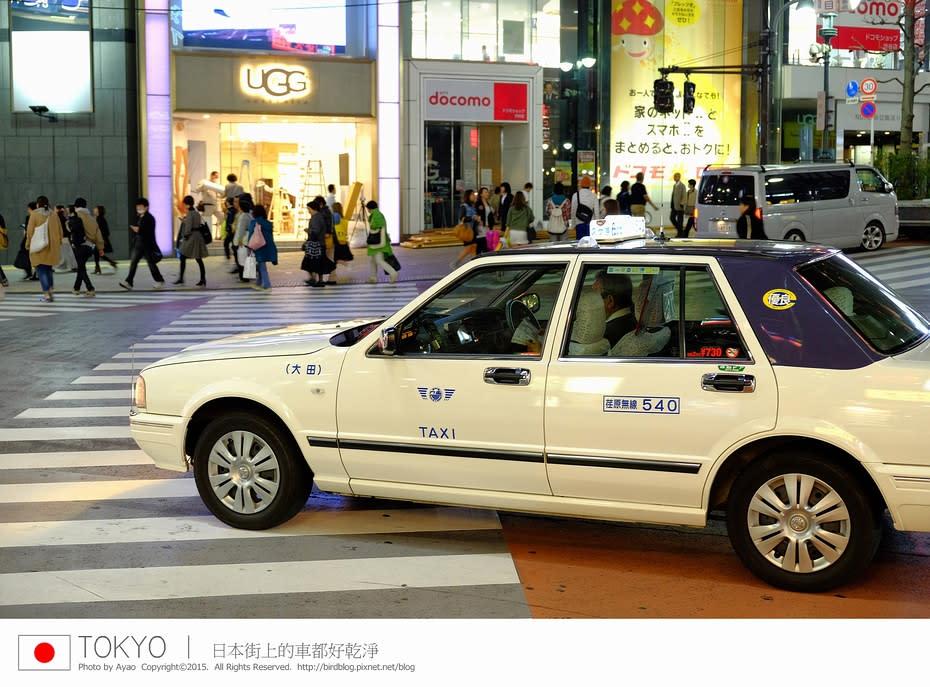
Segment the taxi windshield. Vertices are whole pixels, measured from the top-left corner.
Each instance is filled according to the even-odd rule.
[[[877,351],[889,355],[903,352],[925,339],[930,333],[930,322],[864,269],[842,254],[837,254],[827,259],[815,261],[798,268],[798,273],[823,295],[864,339]]]

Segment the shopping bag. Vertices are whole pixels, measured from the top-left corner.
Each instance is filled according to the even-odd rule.
[[[257,263],[254,255],[249,255],[245,260],[243,267],[243,279],[252,279],[256,278],[257,270]]]
[[[497,250],[500,242],[501,232],[496,229],[489,229],[486,233],[486,241],[488,250],[492,251]]]
[[[48,225],[47,219],[45,222],[34,229],[34,233],[31,240],[29,249],[30,253],[36,253],[46,248],[49,244]]]
[[[385,254],[385,262],[390,266],[396,271],[401,271],[401,266],[397,258],[393,253]]]

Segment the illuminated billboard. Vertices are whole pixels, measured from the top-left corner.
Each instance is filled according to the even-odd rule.
[[[51,113],[80,113],[93,111],[90,15],[90,4],[88,0],[13,0],[9,3],[12,112],[29,112],[31,106],[46,106]]]
[[[692,113],[683,113],[681,91],[686,78],[683,73],[668,76],[675,86],[674,111],[668,115],[655,112],[652,85],[661,75],[658,68],[675,66],[696,68],[740,64],[742,52],[742,0],[618,0],[612,5],[611,32],[610,184],[615,188],[641,171],[651,199],[657,203],[671,195],[673,173],[680,172],[683,179],[696,178],[708,163],[739,163],[741,120],[741,76],[691,73],[689,78],[695,85],[695,107]]]
[[[211,2],[200,0],[172,0],[172,47],[176,49],[218,49],[228,51],[246,51],[279,52],[320,55],[344,55],[346,51],[346,0],[271,0],[257,3],[252,0],[230,0]]]

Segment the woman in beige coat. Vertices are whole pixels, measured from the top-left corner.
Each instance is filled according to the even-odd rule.
[[[53,266],[59,263],[61,255],[61,248],[63,233],[58,215],[50,207],[48,198],[44,196],[39,196],[36,201],[37,209],[30,214],[26,230],[26,250],[30,249],[36,228],[48,221],[48,245],[36,252],[30,251],[30,261],[39,277],[40,284],[44,294],[41,300],[50,303],[53,299]]]

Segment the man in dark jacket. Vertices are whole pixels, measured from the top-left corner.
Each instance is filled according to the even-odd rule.
[[[164,280],[156,264],[161,258],[161,253],[156,241],[155,229],[156,225],[154,216],[149,213],[149,202],[145,197],[139,197],[136,202],[136,210],[139,218],[137,224],[130,227],[135,234],[135,239],[129,273],[126,279],[119,282],[120,287],[132,291],[134,278],[139,261],[144,257],[154,280],[153,288],[160,289],[164,287]]]

